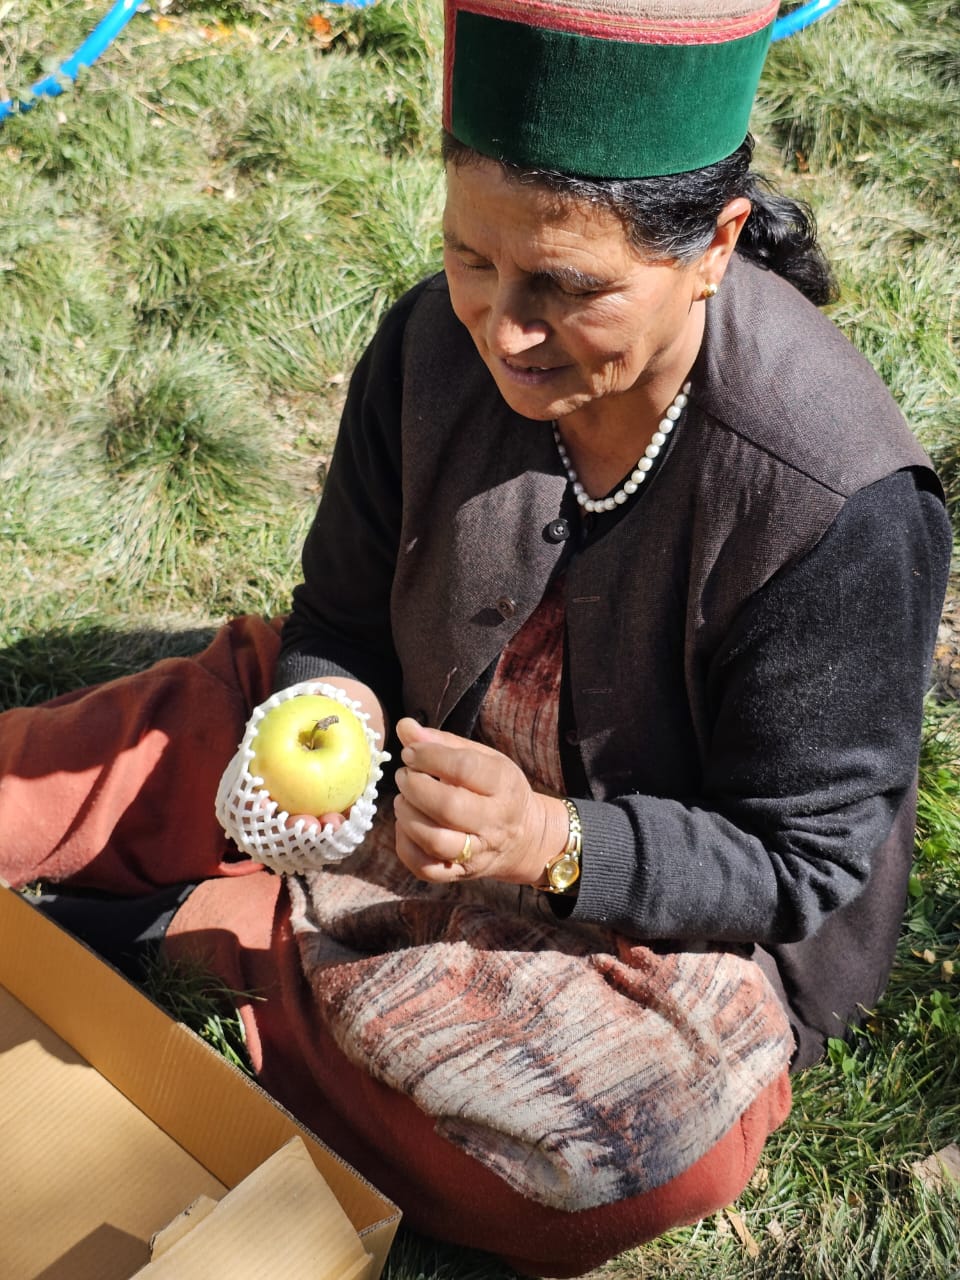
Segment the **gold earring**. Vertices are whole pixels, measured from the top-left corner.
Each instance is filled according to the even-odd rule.
[[[701,297],[702,300],[707,300],[716,296],[719,290],[719,286],[715,283],[711,282],[705,285],[702,292]]]

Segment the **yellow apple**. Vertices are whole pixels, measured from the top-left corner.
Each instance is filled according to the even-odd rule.
[[[365,790],[371,769],[371,753],[363,723],[352,711],[333,698],[320,694],[301,694],[285,700],[265,713],[250,744],[254,754],[249,766],[250,772],[262,778],[264,787],[281,808],[292,814],[324,815],[330,813],[345,813]]]

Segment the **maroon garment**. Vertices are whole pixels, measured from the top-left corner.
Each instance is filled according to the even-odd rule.
[[[268,696],[277,646],[276,632],[260,620],[248,617],[223,628],[205,652],[35,708],[18,709],[0,716],[0,827],[7,837],[0,851],[0,874],[20,885],[41,874],[53,881],[140,894],[165,885],[205,879],[180,910],[167,937],[168,954],[201,957],[234,989],[255,994],[241,1005],[253,1064],[263,1085],[397,1202],[413,1225],[438,1237],[498,1252],[532,1274],[575,1275],[617,1252],[712,1211],[734,1199],[751,1174],[766,1137],[789,1112],[789,1082],[782,1071],[708,1151],[680,1176],[651,1192],[578,1213],[564,1213],[530,1201],[458,1147],[435,1134],[433,1119],[345,1059],[318,1018],[293,935],[285,881],[246,862],[233,861],[225,838],[210,818],[217,783],[254,705]]]

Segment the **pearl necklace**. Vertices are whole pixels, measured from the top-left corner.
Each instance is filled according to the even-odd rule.
[[[594,500],[587,495],[562,441],[556,423],[551,424],[558,452],[580,507],[587,513],[597,513],[613,510],[627,501],[628,497],[635,493],[653,466],[688,401],[691,385],[688,381],[665,412],[643,455],[622,486],[609,497]]]

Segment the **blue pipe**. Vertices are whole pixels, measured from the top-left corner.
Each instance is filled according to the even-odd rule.
[[[802,30],[839,5],[840,0],[810,0],[810,2],[779,18],[775,21],[771,38],[771,42],[775,42]]]
[[[42,96],[55,97],[63,93],[65,81],[73,82],[81,70],[95,62],[135,14],[140,0],[117,0],[112,8],[70,58],[65,61],[56,73],[41,78],[31,87],[28,97],[20,101],[10,99],[0,103],[0,123],[16,111],[27,111],[34,103],[34,99]],[[775,21],[771,38],[772,42],[785,38],[805,28],[838,5],[841,0],[812,0]],[[375,0],[346,0],[353,7],[365,7]]]
[[[33,100],[40,96],[57,97],[64,91],[64,81],[75,81],[80,70],[91,65],[104,51],[135,14],[140,0],[116,0],[115,4],[71,57],[64,62],[56,73],[43,77],[32,86],[27,97],[21,101],[10,99],[0,103],[0,122],[16,111],[27,111],[34,104]]]

